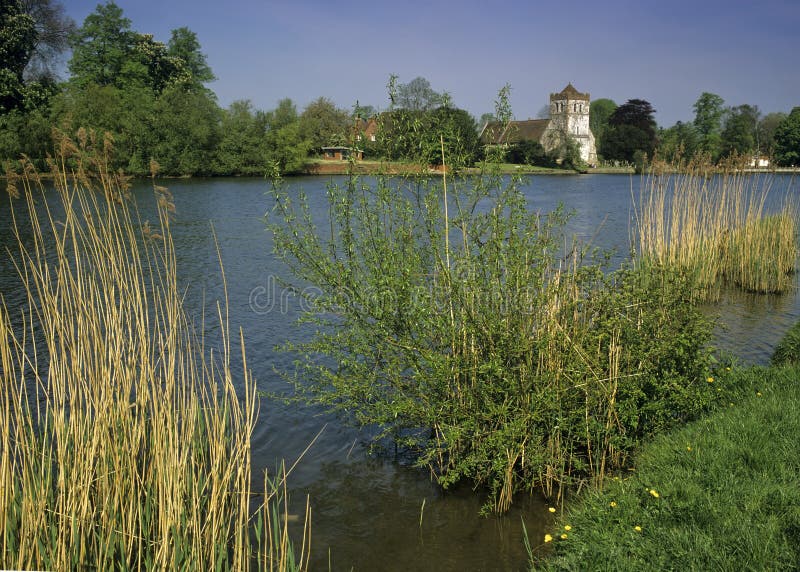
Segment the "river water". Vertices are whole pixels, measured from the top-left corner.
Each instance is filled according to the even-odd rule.
[[[426,474],[399,459],[368,455],[364,445],[368,435],[315,408],[264,399],[253,441],[254,470],[274,472],[283,458],[290,465],[306,450],[290,477],[293,512],[301,513],[308,494],[312,509],[313,570],[524,570],[528,562],[523,540],[523,522],[533,545],[538,545],[552,518],[544,500],[535,495],[520,495],[507,515],[483,517],[477,515],[485,498],[468,486],[443,493]],[[284,340],[300,340],[309,333],[296,323],[301,309],[297,297],[281,291],[275,277],[286,276],[286,269],[275,259],[263,216],[271,207],[267,183],[262,179],[190,179],[163,181],[173,194],[177,212],[173,226],[180,282],[187,287],[186,303],[189,314],[197,318],[224,294],[214,237],[219,246],[227,280],[231,326],[243,328],[249,364],[261,390],[280,394],[288,388],[276,372],[290,367],[294,357],[274,350]],[[569,232],[602,248],[615,249],[618,259],[628,254],[633,197],[638,197],[639,178],[625,175],[535,176],[523,186],[531,208],[547,212],[561,202],[575,213],[569,224]],[[729,293],[715,309],[722,316],[717,343],[746,363],[766,363],[776,342],[800,316],[800,303],[796,287],[788,294],[777,296]],[[6,200],[0,201],[0,289],[11,311],[18,301],[4,247],[10,246],[9,207]],[[289,180],[291,192],[302,189],[321,214],[326,210],[325,187],[331,178],[309,177]],[[143,219],[156,220],[150,183],[136,183],[134,191]],[[797,187],[788,176],[777,176],[772,182],[770,203],[777,204]],[[217,329],[208,319],[205,334],[212,341]]]

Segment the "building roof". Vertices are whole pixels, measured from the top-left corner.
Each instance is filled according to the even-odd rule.
[[[488,122],[484,127],[481,134],[481,141],[485,144],[510,144],[530,140],[540,142],[543,135],[550,121],[549,119],[530,119],[521,121],[512,121],[507,124],[499,122]]]
[[[549,95],[551,100],[567,99],[572,100],[584,100],[589,101],[590,97],[589,93],[582,93],[577,90],[570,82],[561,92]]]

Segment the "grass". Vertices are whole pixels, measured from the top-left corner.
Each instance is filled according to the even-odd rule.
[[[734,163],[723,165],[719,172],[701,161],[689,164],[678,172],[664,173],[655,168],[644,180],[635,212],[635,234],[633,242],[637,246],[639,256],[644,262],[674,267],[692,277],[697,285],[697,299],[704,301],[718,300],[721,285],[728,281],[748,291],[770,293],[786,292],[791,286],[791,274],[794,270],[798,247],[797,238],[796,209],[788,203],[777,213],[767,212],[766,201],[771,185],[770,176],[745,173]]]
[[[244,341],[234,343],[224,300],[217,305],[215,318],[222,333],[218,348],[198,337],[183,307],[170,228],[173,205],[166,189],[156,187],[160,220],[152,226],[139,220],[126,195],[125,180],[106,169],[110,140],[100,148],[83,132],[80,145],[61,137],[57,157],[51,164],[57,199],[47,196],[37,175],[30,169],[11,186],[25,204],[12,206],[17,243],[9,246],[27,302],[15,309],[0,303],[0,359],[3,389],[0,393],[0,569],[248,569],[289,570],[307,567],[307,525],[302,549],[296,554],[280,512],[285,511],[285,481],[264,478],[260,492],[252,487],[250,439],[258,412],[255,384],[247,368]]]
[[[796,486],[800,466],[796,439],[800,432],[800,370],[788,368],[753,368],[734,371],[714,381],[720,391],[720,408],[715,414],[658,438],[643,448],[636,460],[635,470],[611,482],[601,491],[588,491],[558,519],[546,544],[542,539],[531,539],[539,570],[789,570],[800,566],[800,487]]]

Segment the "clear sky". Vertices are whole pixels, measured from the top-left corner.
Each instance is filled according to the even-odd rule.
[[[386,86],[390,74],[397,74],[402,84],[424,76],[436,91],[449,91],[454,104],[477,116],[492,111],[498,90],[507,83],[512,87],[511,102],[516,119],[534,118],[553,92],[559,91],[569,82],[595,99],[610,98],[619,104],[633,98],[647,99],[657,110],[656,118],[661,127],[693,119],[692,105],[703,91],[719,94],[727,105],[754,104],[764,113],[778,111],[787,113],[800,104],[800,0],[609,0],[601,1],[519,0],[226,0],[116,0],[135,30],[167,42],[172,29],[185,26],[196,33],[217,80],[210,85],[223,107],[238,99],[250,99],[257,109],[270,110],[284,97],[292,98],[300,111],[320,95],[349,110],[357,102],[384,110],[388,105]],[[79,26],[98,4],[98,0],[61,0]]]

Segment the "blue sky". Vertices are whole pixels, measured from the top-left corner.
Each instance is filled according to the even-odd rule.
[[[272,110],[281,98],[290,97],[299,109],[322,95],[349,110],[357,101],[381,109],[389,105],[385,87],[391,73],[398,75],[401,84],[423,75],[435,90],[449,92],[455,104],[477,116],[493,110],[497,91],[507,83],[512,86],[511,102],[516,119],[533,118],[548,101],[549,93],[561,90],[569,81],[595,99],[607,96],[619,104],[633,98],[647,99],[655,108],[659,126],[693,119],[692,105],[704,90],[721,95],[727,105],[755,104],[765,113],[800,107],[800,0],[766,0],[759,2],[708,0],[607,0],[603,2],[541,0],[401,0],[392,2],[353,0],[233,0],[210,2],[191,0],[116,0],[135,30],[167,42],[171,30],[185,25],[196,33],[217,80],[210,85],[224,107],[238,99],[250,99],[257,109]],[[97,0],[61,0],[79,26],[98,4]]]

